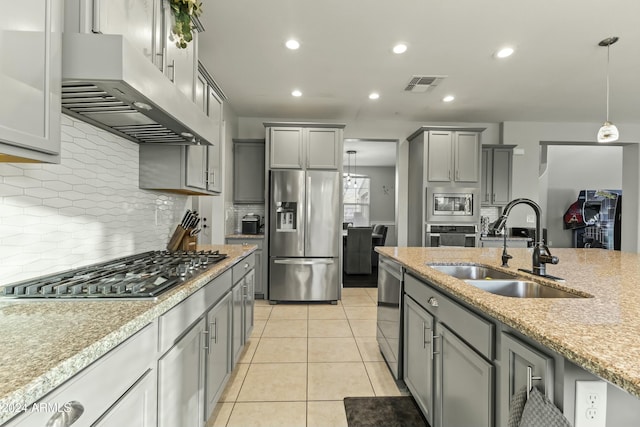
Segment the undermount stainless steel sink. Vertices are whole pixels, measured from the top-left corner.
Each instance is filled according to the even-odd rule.
[[[498,279],[496,280],[508,279],[513,280],[517,278],[516,275],[497,270],[490,267],[469,264],[459,265],[428,264],[428,266],[441,272],[462,280],[477,280],[481,279],[485,280],[489,280]]]
[[[585,298],[585,296],[572,293],[528,280],[518,275],[498,270],[490,267],[472,264],[460,264],[456,265],[446,264],[426,264],[430,267],[448,275],[462,280],[475,287],[490,293],[503,296],[518,298]]]
[[[582,296],[540,284],[535,282],[524,280],[486,280],[466,280],[464,281],[475,287],[494,294],[508,297],[521,298],[585,298]]]

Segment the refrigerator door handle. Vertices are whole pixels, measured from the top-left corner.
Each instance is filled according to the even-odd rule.
[[[335,261],[332,259],[311,259],[298,258],[294,259],[275,259],[274,262],[275,264],[298,265],[327,265],[334,264]]]

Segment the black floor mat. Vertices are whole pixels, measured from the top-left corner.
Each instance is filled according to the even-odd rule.
[[[344,403],[348,425],[350,427],[429,427],[412,396],[400,396],[398,397],[348,397],[344,398]]]

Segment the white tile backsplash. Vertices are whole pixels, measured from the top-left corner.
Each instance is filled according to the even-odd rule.
[[[191,207],[191,200],[189,196],[138,189],[138,145],[63,114],[62,127],[61,163],[56,165],[42,164],[18,164],[0,163],[0,285],[37,276],[145,251],[164,249],[171,234],[187,208]]]

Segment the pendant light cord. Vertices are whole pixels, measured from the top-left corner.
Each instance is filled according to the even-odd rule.
[[[610,90],[609,85],[609,75],[610,53],[610,47],[611,43],[610,42],[607,46],[607,63],[606,84],[606,121],[609,122],[609,94]]]

